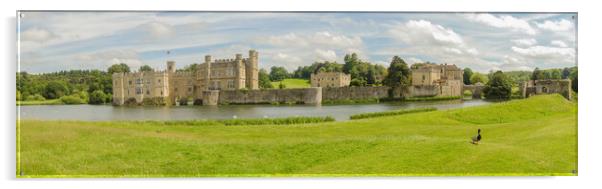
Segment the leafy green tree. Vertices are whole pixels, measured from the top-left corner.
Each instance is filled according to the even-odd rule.
[[[501,71],[498,71],[493,74],[491,79],[487,84],[483,90],[484,95],[488,99],[510,99],[512,86],[510,81],[506,75]]]
[[[350,86],[367,86],[367,82],[362,78],[353,78],[355,79],[351,79],[350,84]]]
[[[130,71],[130,69],[128,65],[124,63],[120,63],[122,64],[114,64],[110,67],[109,67],[107,71],[111,76],[114,73],[129,73]]]
[[[384,78],[383,83],[384,85],[392,87],[406,86],[410,85],[410,70],[404,60],[402,59],[398,56],[394,56],[392,60],[388,69],[388,73],[386,77]]]
[[[269,76],[271,81],[281,81],[289,77],[289,74],[287,70],[283,67],[282,67],[275,66],[271,67],[270,75]]]
[[[146,65],[144,65],[139,68],[139,72],[151,72],[155,70],[150,67],[151,66]]]
[[[22,96],[20,91],[17,90],[16,95],[16,101],[21,101],[22,100]]]
[[[466,68],[462,71],[464,72],[463,75],[463,82],[465,85],[469,85],[471,84],[471,80],[470,80],[473,74],[473,72],[470,68]]]
[[[280,82],[279,85],[279,89],[283,89],[287,87],[286,86],[283,82]]]
[[[488,80],[488,79],[489,78],[484,75],[480,73],[476,72],[472,74],[470,81],[471,84],[475,84],[479,83],[479,82],[483,84],[487,84]]]
[[[91,104],[102,104],[106,102],[106,94],[101,90],[97,90],[93,92],[89,95],[89,98],[88,103]]]
[[[64,82],[54,81],[50,81],[46,86],[43,94],[45,98],[50,99],[56,99],[61,97],[65,95],[68,95],[69,91],[66,84]]]
[[[551,71],[551,78],[549,79],[560,79],[562,78],[562,74],[560,70],[558,69],[554,69],[552,70]]]
[[[194,63],[192,64],[191,64],[187,66],[186,66],[182,69],[178,69],[177,71],[191,72],[193,73],[197,71],[198,69],[199,64],[198,63]]]
[[[573,91],[578,92],[578,71],[576,67],[575,67],[573,71],[571,73],[569,77],[571,81],[571,87]]]
[[[273,86],[271,82],[270,83],[270,79],[269,75],[265,69],[260,69],[259,74],[258,72],[259,86],[261,88],[273,88]]]
[[[571,74],[571,70],[567,67],[565,67],[562,72],[562,77],[560,78],[565,79],[569,78],[570,74]]]
[[[531,78],[531,80],[539,80],[544,79],[544,75],[543,71],[542,71],[538,68],[536,67],[533,72]]]

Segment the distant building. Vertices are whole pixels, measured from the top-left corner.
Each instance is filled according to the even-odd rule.
[[[146,99],[162,100],[166,102],[175,103],[183,100],[196,99],[202,99],[203,91],[216,90],[258,89],[258,53],[254,50],[249,50],[249,58],[242,58],[242,54],[236,54],[235,59],[220,59],[212,61],[212,57],[209,55],[205,56],[205,62],[199,65],[194,72],[181,71],[176,71],[174,61],[167,61],[167,71],[140,72],[130,73],[115,73],[112,75],[113,83],[113,103],[117,105],[121,105],[125,103],[141,103]]]
[[[455,65],[441,64],[440,65],[434,64],[425,64],[418,67],[412,68],[412,96],[462,96],[463,84],[463,71]]]
[[[312,73],[311,76],[311,87],[324,87],[324,88],[328,87],[332,88],[349,86],[350,84],[351,78],[349,74],[347,74],[340,72],[320,72],[316,74]]]
[[[523,98],[526,98],[533,95],[542,94],[550,94],[557,93],[562,95],[566,98],[570,100],[571,98],[571,79],[548,79],[546,80],[530,80],[525,82],[520,85],[519,89],[521,94]]]

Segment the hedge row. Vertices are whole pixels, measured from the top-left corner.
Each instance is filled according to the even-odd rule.
[[[389,111],[381,112],[367,113],[351,115],[350,118],[350,119],[354,120],[355,119],[363,119],[377,117],[390,116],[406,114],[410,113],[425,112],[438,110],[435,108],[419,108],[417,109],[401,110]]]

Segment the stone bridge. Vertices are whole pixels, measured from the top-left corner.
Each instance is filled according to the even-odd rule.
[[[481,83],[476,83],[478,84],[470,85],[463,85],[462,92],[463,95],[463,92],[468,90],[471,91],[473,100],[474,99],[480,99],[482,95],[483,90],[485,86]]]

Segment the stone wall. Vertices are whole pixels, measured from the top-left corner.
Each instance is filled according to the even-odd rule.
[[[382,86],[373,87],[369,86],[362,87],[356,86],[350,87],[328,88],[322,88],[322,99],[331,101],[344,100],[352,100],[367,99],[376,98],[380,99],[389,97],[389,93],[390,87]]]
[[[321,88],[301,88],[299,89],[276,89],[254,90],[221,90],[219,93],[219,97],[218,104],[260,104],[283,103],[306,104],[321,104],[322,98],[322,92]]]
[[[439,86],[435,85],[418,85],[416,86],[411,86],[409,90],[409,96],[414,97],[431,97],[439,95]]]

